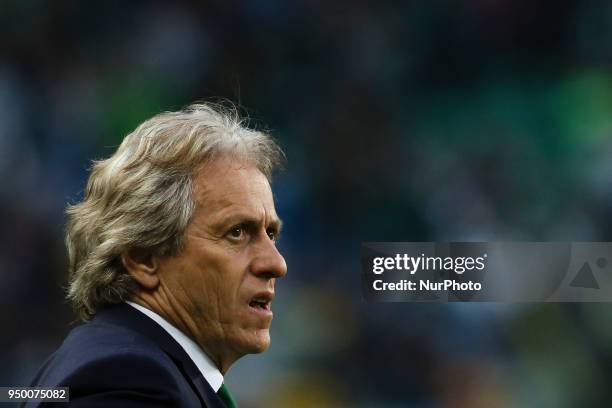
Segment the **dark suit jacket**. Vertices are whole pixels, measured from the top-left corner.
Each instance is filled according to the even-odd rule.
[[[160,326],[144,314],[127,304],[119,304],[101,310],[91,321],[72,330],[61,346],[46,362],[35,377],[31,386],[46,387],[69,386],[70,406],[81,407],[194,407],[226,408],[224,404],[204,378],[196,366],[179,344]],[[44,406],[34,402],[27,402],[26,407]]]

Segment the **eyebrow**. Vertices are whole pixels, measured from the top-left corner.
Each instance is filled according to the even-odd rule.
[[[216,229],[230,227],[237,224],[244,224],[253,227],[258,227],[262,224],[260,219],[251,216],[238,213],[226,217],[215,225]],[[280,218],[276,217],[270,221],[268,228],[274,228],[277,235],[280,235],[283,226],[283,222]]]
[[[275,230],[276,236],[276,237],[277,242],[280,238],[282,234],[283,225],[283,221],[279,218],[276,218],[276,222],[274,228],[275,226],[276,232]]]

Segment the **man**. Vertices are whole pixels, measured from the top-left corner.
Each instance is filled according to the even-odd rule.
[[[191,105],[183,111],[162,113],[146,121],[126,137],[112,157],[94,163],[82,203],[69,207],[66,239],[69,255],[71,279],[68,296],[78,314],[86,323],[72,330],[62,345],[41,368],[32,385],[40,387],[69,387],[71,406],[87,407],[108,406],[137,407],[221,407],[235,405],[223,383],[223,376],[235,361],[246,354],[264,352],[270,344],[271,305],[274,297],[275,280],[286,275],[286,263],[275,246],[282,224],[276,214],[269,178],[283,153],[266,134],[244,128],[235,113],[224,113],[207,105]]]

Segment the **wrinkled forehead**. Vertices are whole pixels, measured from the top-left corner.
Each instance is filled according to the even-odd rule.
[[[247,161],[230,157],[220,157],[207,164],[200,169],[194,178],[193,192],[197,210],[215,211],[233,207],[243,207],[247,209],[258,210],[275,213],[272,191],[266,176],[255,166]]]

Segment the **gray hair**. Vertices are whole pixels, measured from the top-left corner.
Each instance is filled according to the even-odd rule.
[[[83,201],[67,208],[66,246],[68,250],[70,279],[67,298],[72,302],[75,311],[82,320],[89,320],[102,306],[127,300],[137,284],[123,266],[120,257],[123,252],[132,249],[143,249],[159,255],[173,255],[180,250],[183,236],[192,216],[195,206],[192,190],[192,179],[201,167],[221,155],[229,155],[249,162],[255,166],[270,180],[273,169],[280,163],[283,153],[276,143],[265,133],[247,128],[235,108],[225,108],[209,104],[194,104],[180,111],[161,113],[144,122],[125,138],[114,154],[106,160],[94,161],[86,188]]]

